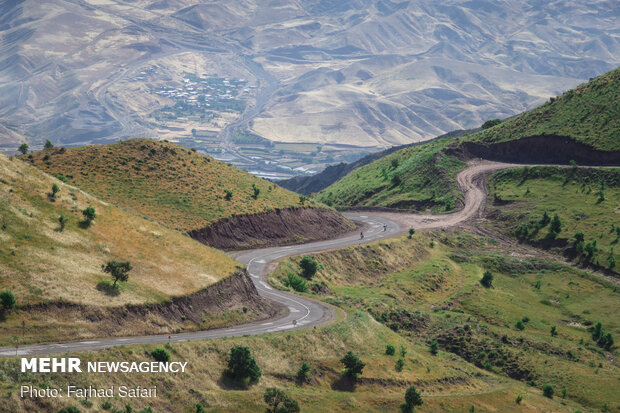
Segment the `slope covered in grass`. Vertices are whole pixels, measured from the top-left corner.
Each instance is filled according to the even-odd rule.
[[[171,143],[141,139],[132,139],[109,145],[95,145],[63,150],[54,148],[31,154],[32,158],[23,157],[49,174],[66,176],[67,181],[115,205],[122,207],[176,229],[187,231],[203,228],[221,219],[236,215],[261,213],[279,208],[300,206],[300,200],[298,195],[216,160]],[[260,192],[255,198],[254,186]]]
[[[112,206],[19,160],[0,155],[0,283],[3,289],[12,290],[20,305],[62,300],[68,302],[107,306],[129,303],[160,302],[172,296],[186,294],[210,285],[234,272],[237,264],[222,252],[206,247],[182,234]],[[126,283],[120,283],[120,294],[112,295],[105,293],[112,277],[102,271],[101,266],[110,260],[129,261],[133,267]],[[83,219],[81,211],[90,206],[95,209],[96,217],[92,225],[86,229],[78,223]],[[61,214],[68,219],[64,230],[60,231],[59,218]],[[54,198],[49,196],[55,183],[60,190]]]
[[[443,152],[449,141],[436,141],[422,146],[414,146],[396,152],[355,170],[339,181],[319,193],[315,198],[324,203],[343,206],[377,206],[408,209],[420,209],[431,208],[436,212],[449,211],[457,207],[462,197],[456,184],[456,174],[464,167],[465,163]]]
[[[572,407],[566,411],[608,408],[617,409],[617,382],[620,377],[620,370],[614,361],[618,356],[617,345],[605,350],[592,339],[591,327],[598,322],[616,339],[620,334],[620,318],[616,312],[620,293],[614,285],[583,272],[563,265],[527,256],[517,248],[506,251],[494,241],[466,233],[416,233],[412,239],[403,238],[312,255],[322,267],[309,285],[308,295],[327,301],[351,312],[363,309],[387,327],[398,333],[407,343],[426,355],[430,354],[429,344],[437,341],[439,350],[430,367],[434,370],[447,359],[458,360],[515,381],[529,384],[538,393],[544,384],[554,386],[556,398],[565,403],[579,403],[581,408]],[[298,257],[283,261],[270,280],[275,287],[286,288],[281,281],[290,273],[300,273]],[[480,281],[485,270],[494,275],[491,288],[482,287]],[[498,409],[502,411],[522,411],[514,406]],[[427,375],[423,372],[417,372],[423,380]],[[517,328],[517,322],[523,323],[524,329]],[[444,411],[468,411],[463,408]],[[553,325],[557,334],[551,335]]]
[[[592,264],[609,269],[614,272],[620,272],[620,264],[614,264],[620,260],[620,219],[618,212],[620,201],[620,168],[530,167],[526,167],[497,172],[489,181],[491,189],[489,207],[489,214],[495,218],[484,223],[516,238],[523,242],[556,250],[576,262],[586,265]],[[549,238],[550,222],[540,224],[545,210],[550,218],[557,214],[561,222],[561,230],[554,239]],[[591,257],[587,257],[587,252],[583,251],[584,246],[596,242],[596,247]],[[581,247],[576,248],[575,233],[583,233],[584,239]]]
[[[554,135],[567,136],[596,149],[606,151],[620,151],[620,68],[617,68],[559,96],[532,110],[505,121],[496,126],[477,133],[464,139],[487,144],[515,140],[526,137],[542,135]]]
[[[202,404],[205,411],[251,413],[266,411],[263,395],[267,387],[277,387],[299,402],[302,412],[396,412],[403,401],[406,388],[413,383],[422,394],[424,412],[465,412],[473,406],[475,411],[485,411],[490,405],[499,411],[514,411],[516,396],[523,396],[520,412],[562,411],[561,401],[544,398],[539,389],[485,371],[445,353],[433,357],[424,346],[412,343],[362,312],[354,312],[344,321],[316,330],[173,344],[166,347],[173,361],[188,362],[185,374],[172,374],[145,380],[145,375],[138,373],[87,373],[76,375],[48,374],[15,374],[17,360],[0,360],[0,409],[16,412],[45,411],[55,412],[67,405],[79,406],[83,412],[97,412],[103,402],[109,401],[114,409],[125,409],[126,402],[136,411],[150,405],[155,412],[197,412],[196,403]],[[64,388],[69,384],[80,386],[96,385],[100,387],[122,384],[130,386],[158,386],[157,398],[91,399],[95,404],[89,409],[76,398],[19,398],[19,389],[22,384],[38,385],[43,382],[47,386]],[[222,376],[230,349],[236,345],[248,346],[262,372],[259,382],[245,390],[228,385]],[[82,361],[151,361],[150,353],[156,346],[146,345],[104,350],[98,353],[81,353]],[[340,387],[343,366],[340,360],[349,351],[354,351],[366,365],[355,387]],[[298,383],[294,377],[303,362],[310,366],[308,383]],[[406,352],[402,371],[396,372],[394,367],[402,346]],[[385,355],[388,343],[396,348],[396,355]],[[580,406],[568,399],[564,402],[574,411]]]

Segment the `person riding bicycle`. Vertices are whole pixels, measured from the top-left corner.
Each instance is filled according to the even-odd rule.
[[[384,223],[383,226],[383,231],[385,232],[387,229],[387,224]]]
[[[360,239],[363,239],[364,237],[364,235],[362,231],[360,234]]]

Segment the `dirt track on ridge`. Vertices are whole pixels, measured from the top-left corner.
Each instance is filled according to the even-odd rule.
[[[481,160],[468,162],[469,166],[457,175],[457,181],[460,189],[464,195],[464,207],[460,210],[453,213],[440,215],[416,214],[399,213],[395,212],[373,212],[368,214],[377,217],[388,219],[396,222],[401,225],[401,232],[405,232],[408,228],[423,229],[428,229],[443,228],[455,226],[473,218],[480,217],[483,211],[487,195],[485,185],[487,176],[491,173],[499,170],[522,166],[524,165],[497,162]]]

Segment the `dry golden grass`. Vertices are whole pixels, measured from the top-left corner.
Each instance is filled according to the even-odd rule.
[[[60,300],[97,305],[114,305],[162,301],[170,296],[186,294],[205,287],[233,273],[237,264],[222,252],[207,247],[180,233],[117,208],[56,179],[19,160],[0,155],[0,250],[0,281],[3,289],[10,289],[17,296],[19,304]],[[129,261],[134,266],[127,283],[121,283],[120,295],[108,296],[97,289],[98,282],[110,280],[109,275],[101,272],[101,265],[111,260]],[[78,224],[82,218],[81,211],[88,206],[94,207],[97,217],[91,227],[83,228]],[[48,195],[54,182],[61,188],[55,202]],[[66,229],[60,233],[58,219],[61,214],[69,219]]]
[[[64,152],[57,149],[46,150],[32,154],[32,158],[22,157],[46,172],[65,176],[69,182],[113,204],[147,217],[175,229],[186,231],[203,228],[216,221],[235,215],[251,214],[300,205],[299,195],[283,189],[265,180],[260,179],[226,164],[174,144],[144,139],[134,139],[109,145],[97,145],[68,149]],[[253,184],[261,191],[257,198],[253,197]],[[226,189],[232,192],[232,199],[226,199]]]

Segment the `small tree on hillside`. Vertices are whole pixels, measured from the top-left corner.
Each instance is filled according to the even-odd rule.
[[[492,287],[493,277],[492,273],[488,270],[483,273],[483,276],[480,281],[481,285],[482,285],[487,288],[491,288]]]
[[[230,353],[227,359],[227,367],[225,374],[238,383],[246,386],[252,383],[258,382],[262,374],[261,370],[252,356],[250,350],[247,346],[234,346],[230,351]]]
[[[44,149],[50,149],[54,147],[54,146],[51,142],[50,140],[46,140],[45,144],[44,145]]]
[[[543,393],[544,396],[551,399],[552,398],[553,398],[555,391],[553,387],[553,386],[546,384],[547,385],[543,385],[542,389]]]
[[[551,220],[546,210],[545,210],[542,217],[539,222],[540,226],[543,227],[547,225],[550,221]]]
[[[60,187],[55,183],[54,183],[51,188],[51,196],[52,200],[55,199],[58,193],[59,191],[60,193]]]
[[[29,149],[29,145],[27,143],[23,143],[23,144],[19,146],[18,150],[23,154],[25,154],[27,153]]]
[[[423,402],[421,395],[421,393],[416,390],[414,386],[410,386],[406,391],[405,396],[405,402],[401,406],[401,411],[404,413],[412,413],[416,406],[422,406]]]
[[[360,360],[357,355],[356,355],[350,351],[340,360],[345,366],[344,375],[352,380],[356,380],[362,373],[363,368],[365,367],[365,363]]]
[[[264,395],[264,399],[268,406],[268,408],[264,411],[267,413],[296,413],[300,412],[300,408],[298,402],[290,398],[286,393],[279,389],[275,388],[267,388]]]
[[[319,266],[317,262],[313,258],[308,256],[304,256],[301,260],[299,265],[300,265],[302,271],[301,275],[307,279],[311,279],[315,275],[318,270]]]
[[[96,213],[94,208],[92,207],[88,207],[82,211],[82,215],[84,216],[84,221],[83,219],[82,223],[84,226],[89,227],[92,223],[92,222],[96,217]]]
[[[387,346],[386,344],[386,349],[385,354],[388,355],[394,355],[395,353],[395,347],[393,345],[389,344]]]
[[[415,233],[415,229],[413,228],[409,228],[408,233],[408,238],[411,239],[412,239],[412,238]]]
[[[231,200],[233,196],[233,192],[230,190],[225,190],[225,200],[229,201]]]
[[[128,262],[111,261],[106,264],[102,266],[102,271],[111,275],[114,280],[112,288],[116,288],[116,285],[118,281],[126,282],[128,279],[128,274],[132,267],[130,263]]]
[[[252,184],[252,189],[253,191],[252,198],[257,199],[260,193],[260,188],[259,188],[254,184]]]
[[[308,382],[309,378],[310,370],[310,366],[305,362],[303,362],[296,374],[296,379],[299,384],[302,384]]]
[[[6,290],[0,293],[0,302],[4,311],[6,311],[10,310],[14,308],[16,304],[16,300],[15,297],[11,291],[7,290]]]
[[[560,219],[558,215],[556,213],[551,221],[549,228],[549,231],[547,237],[554,240],[561,231],[562,224]]]
[[[59,231],[62,232],[65,228],[67,221],[68,223],[68,217],[67,219],[64,215],[60,215],[58,219],[60,226]]]
[[[432,342],[429,347],[429,350],[432,355],[437,355],[438,353],[439,346],[437,342]]]

